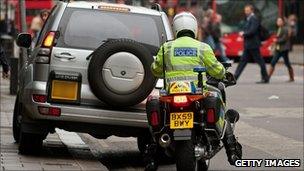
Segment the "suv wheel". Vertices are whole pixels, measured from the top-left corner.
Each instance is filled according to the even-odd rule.
[[[110,105],[119,107],[135,105],[143,101],[151,92],[154,88],[156,83],[156,79],[150,71],[150,67],[153,61],[153,58],[149,50],[139,43],[129,39],[114,39],[108,41],[100,46],[93,54],[88,69],[88,80],[92,91],[96,97]]]
[[[20,133],[20,127],[21,119],[22,115],[21,114],[22,106],[20,102],[19,101],[19,93],[16,98],[14,107],[13,116],[13,133],[14,141],[15,139],[16,143],[19,143]]]
[[[19,148],[19,153],[22,154],[29,154],[29,155],[33,154],[37,154],[41,151],[43,142],[43,136],[39,134],[26,133],[21,131],[20,135]]]

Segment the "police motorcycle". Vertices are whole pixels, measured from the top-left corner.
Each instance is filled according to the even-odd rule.
[[[165,80],[163,89],[160,89],[160,97],[150,97],[147,102],[147,114],[150,132],[154,141],[165,150],[167,155],[175,157],[176,167],[178,171],[190,171],[195,170],[204,171],[208,170],[210,159],[218,153],[223,147],[221,140],[224,136],[226,125],[231,123],[233,130],[235,125],[239,118],[239,114],[232,109],[225,111],[226,101],[225,88],[236,84],[236,80],[232,74],[228,72],[224,80],[218,80],[207,75],[207,85],[203,85],[203,74],[207,69],[203,67],[197,67],[192,70],[198,73],[198,82],[196,87],[194,82],[182,81],[171,82],[166,89]],[[232,65],[229,63],[222,63],[226,69]],[[204,91],[204,86],[208,87],[213,91]],[[229,120],[229,123],[225,119]]]

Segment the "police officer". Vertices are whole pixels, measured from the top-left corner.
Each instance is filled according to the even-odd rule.
[[[185,80],[190,81],[197,81],[197,74],[193,72],[193,68],[198,66],[202,66],[206,67],[208,74],[217,79],[224,79],[226,71],[222,64],[218,62],[210,46],[195,39],[197,36],[197,20],[191,13],[187,12],[183,12],[176,15],[173,20],[173,29],[176,39],[172,41],[167,42],[163,44],[158,53],[156,59],[152,64],[151,68],[154,75],[159,78],[163,78],[164,75],[163,70],[163,55],[162,48],[164,48],[165,74],[167,84],[173,81],[181,81]],[[236,160],[241,158],[241,145],[237,141],[229,124],[226,130],[225,135],[223,141],[230,164],[233,166]],[[150,166],[148,164],[146,168]]]
[[[220,79],[224,78],[225,74],[225,69],[222,64],[218,62],[210,46],[195,39],[197,36],[197,22],[195,17],[191,13],[185,12],[176,15],[173,20],[173,29],[176,39],[173,41],[166,42],[163,46],[164,48],[166,72],[166,78],[168,83],[172,81],[183,80],[189,80],[193,81],[197,80],[197,74],[193,72],[193,68],[197,66],[205,66],[207,70],[208,74],[215,78]],[[163,64],[162,46],[158,53],[155,61],[152,65],[152,73],[157,77],[163,77]]]

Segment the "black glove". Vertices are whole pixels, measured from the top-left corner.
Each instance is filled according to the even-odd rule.
[[[233,85],[237,84],[236,83],[236,80],[233,74],[229,72],[228,71],[225,75],[225,79],[224,77],[223,81],[226,87]]]

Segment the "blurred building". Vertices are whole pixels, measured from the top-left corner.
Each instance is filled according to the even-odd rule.
[[[14,8],[15,10],[14,6],[1,0],[0,3],[0,35],[7,34],[13,34],[14,30],[14,24],[13,22],[15,18],[15,13]]]
[[[283,17],[287,17],[293,14],[297,17],[297,30],[296,42],[299,43],[303,42],[304,32],[304,0],[244,0],[240,1],[232,0],[157,0],[153,1],[160,4],[166,12],[171,19],[175,14],[181,11],[189,11],[196,15],[197,19],[201,24],[204,13],[209,9],[212,9],[213,11],[222,15],[222,33],[228,33],[240,31],[243,25],[245,16],[244,15],[243,9],[246,4],[252,4],[256,9],[256,13],[262,22],[262,24],[266,27],[271,31],[276,31],[276,18],[280,16]]]
[[[51,0],[25,0],[26,12],[26,23],[29,29],[29,27],[33,18],[39,14],[41,10],[46,9],[51,10],[51,9],[56,2],[57,1]],[[4,15],[5,17],[6,13],[8,13],[9,18],[14,24],[14,28],[18,29],[16,30],[21,30],[20,14],[19,5],[19,0],[1,0],[1,16]],[[8,6],[8,10],[6,10],[5,6]],[[1,19],[2,21],[2,16]]]
[[[275,21],[278,16],[283,16],[287,17],[293,13],[297,18],[297,29],[298,31],[297,42],[303,42],[304,24],[304,0],[244,0],[240,1],[230,0],[101,0],[99,1],[114,3],[122,3],[137,6],[144,6],[149,7],[153,3],[159,3],[168,15],[171,20],[176,13],[183,11],[190,11],[195,15],[200,23],[201,23],[204,14],[207,9],[212,9],[216,12],[222,15],[222,29],[224,33],[239,31],[242,26],[242,20],[244,19],[243,8],[248,3],[252,4],[257,8],[256,12],[264,25],[271,30],[275,31]],[[17,29],[20,29],[20,13],[18,7],[18,0],[0,0],[1,10],[1,23],[5,25],[6,18],[13,20]],[[26,4],[26,15],[27,24],[30,25],[32,19],[43,9],[51,9],[55,5],[57,0],[25,0]],[[73,0],[76,1],[80,0]],[[95,1],[99,0],[92,0]]]

